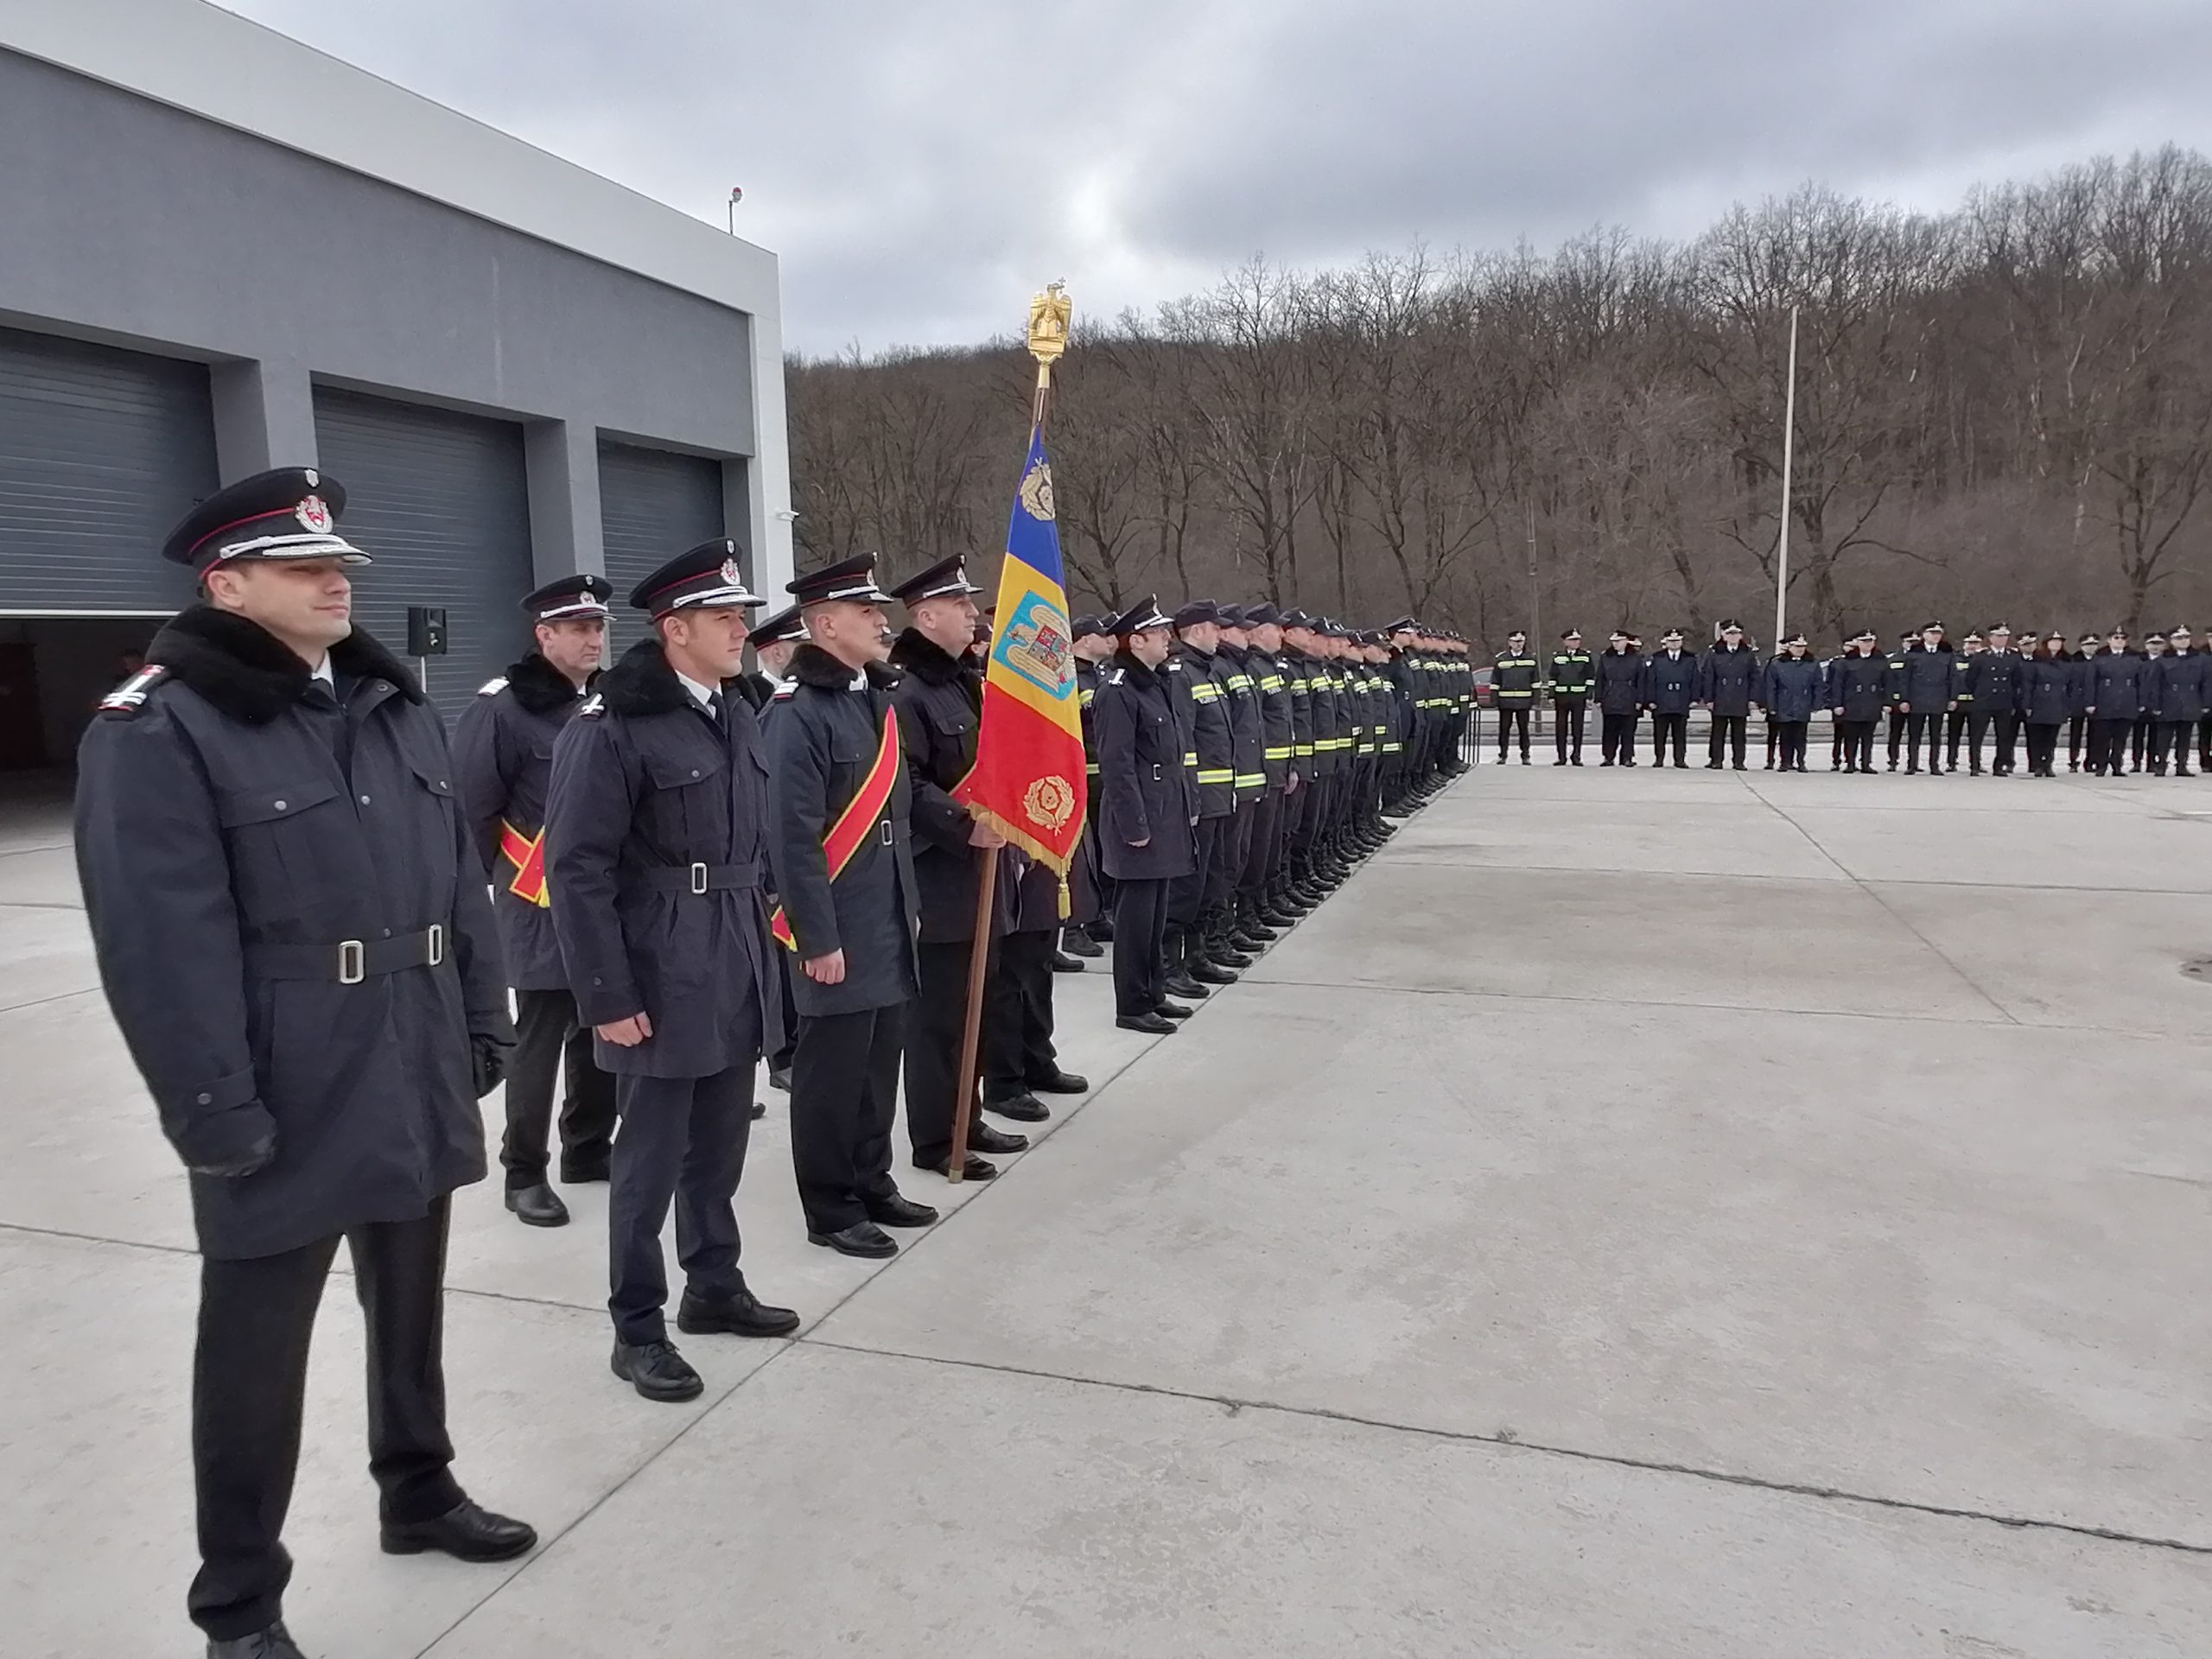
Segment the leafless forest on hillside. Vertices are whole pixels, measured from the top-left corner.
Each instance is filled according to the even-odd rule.
[[[1671,245],[1593,232],[1554,253],[1375,254],[1353,269],[1300,272],[1256,259],[1153,315],[1084,323],[1057,376],[1051,441],[1062,541],[1079,606],[1142,595],[1265,596],[1371,622],[1407,608],[1494,645],[1516,625],[1702,628],[1726,613],[1770,632],[1779,518],[1788,312],[1802,307],[1790,563],[1790,621],[1820,640],[1867,621],[1888,633],[1939,614],[1958,631],[2004,616],[2018,628],[2212,623],[2212,164],[2176,148],[1978,191],[1951,213],[1922,216],[1815,188],[1729,213],[1694,242]],[[1023,435],[1032,369],[1015,344],[790,364],[794,498],[803,565],[875,547],[896,571],[961,550],[995,569]]]

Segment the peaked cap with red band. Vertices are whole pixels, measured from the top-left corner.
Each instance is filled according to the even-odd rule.
[[[637,585],[627,600],[630,606],[658,618],[677,611],[697,608],[760,607],[767,602],[747,589],[735,542],[725,537],[705,542],[668,562]]]
[[[269,470],[227,486],[198,504],[174,529],[161,550],[164,558],[206,572],[220,564],[245,560],[338,559],[348,563],[371,563],[371,558],[337,533],[335,525],[346,505],[346,492],[336,480],[311,467]]]

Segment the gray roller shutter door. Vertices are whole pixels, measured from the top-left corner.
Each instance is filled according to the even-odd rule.
[[[188,571],[159,559],[158,548],[176,520],[219,485],[208,373],[204,365],[0,328],[0,612],[166,612],[192,602],[194,584]]]
[[[518,601],[534,586],[524,440],[518,425],[325,389],[315,395],[319,463],[345,486],[348,499],[341,531],[377,561],[356,575],[355,618],[397,655],[406,652],[406,608],[414,605],[444,607],[448,614],[449,652],[428,664],[429,688],[449,721],[475,690],[521,655],[528,637]]]
[[[724,535],[722,465],[719,461],[601,441],[599,458],[605,573],[613,588],[618,608],[636,583],[673,556],[704,541]]]

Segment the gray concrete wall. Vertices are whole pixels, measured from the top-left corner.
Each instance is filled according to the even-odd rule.
[[[757,455],[755,326],[745,312],[270,141],[17,53],[0,54],[0,316],[17,324],[216,362],[218,448],[225,476],[315,460],[311,386],[334,384],[524,420],[533,429],[532,461],[589,455],[601,428],[729,458]],[[596,469],[573,463],[532,481],[532,519],[542,570],[601,568]],[[730,527],[755,548],[776,546],[780,502],[750,486]],[[781,361],[773,360],[773,443],[781,473]],[[769,475],[759,466],[732,468],[740,480]]]

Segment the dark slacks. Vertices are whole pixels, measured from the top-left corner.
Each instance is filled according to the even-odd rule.
[[[1975,719],[1988,722],[1993,736],[1992,766],[1996,772],[2008,773],[2014,770],[2016,760],[2016,747],[2022,724],[2021,715],[2012,711],[1977,711]],[[1979,736],[1972,740],[1977,754],[1980,748]]]
[[[2051,775],[2060,727],[2055,724],[2030,724],[2025,728],[2028,767],[2031,774]]]
[[[1137,1016],[1154,1011],[1165,999],[1166,901],[1166,879],[1122,880],[1116,884],[1113,969],[1117,1016]]]
[[[1584,699],[1559,700],[1554,706],[1555,747],[1558,758],[1579,764],[1585,737],[1586,703]]]
[[[1270,891],[1270,874],[1282,816],[1283,794],[1277,789],[1261,795],[1248,809],[1249,825],[1243,866],[1236,885],[1237,899],[1251,909],[1258,908]]]
[[[1743,769],[1746,761],[1747,716],[1715,714],[1711,715],[1708,739],[1708,761],[1716,765],[1731,757],[1735,768]]]
[[[1688,713],[1670,713],[1655,710],[1653,715],[1653,755],[1655,764],[1664,766],[1668,749],[1671,747],[1673,762],[1678,768],[1686,765]]]
[[[734,1203],[749,1138],[754,1061],[699,1078],[661,1078],[621,1074],[617,1080],[621,1122],[613,1146],[609,1205],[610,1313],[620,1340],[634,1344],[666,1339],[663,1311],[669,1292],[660,1239],[673,1201],[676,1211],[678,1257],[689,1289],[710,1298],[726,1294],[743,1283],[738,1267],[740,1241]]]
[[[263,1629],[278,1618],[292,1563],[280,1541],[296,1473],[311,1333],[339,1239],[334,1236],[279,1255],[244,1260],[203,1259],[193,1398],[193,1442],[200,1567],[188,1594],[189,1617],[213,1640],[236,1639]],[[450,1201],[440,1197],[421,1219],[366,1225],[346,1236],[365,1325],[370,1470],[379,1489],[381,1519],[403,1524],[435,1518],[463,1501],[451,1472],[442,1372],[442,1285]]]
[[[1908,718],[1900,709],[1891,709],[1887,716],[1887,758],[1890,767],[1894,770],[1899,760]]]
[[[2177,772],[2185,772],[2189,766],[2193,722],[2189,721],[2159,721],[2154,729],[2151,758],[2153,766],[2162,772],[2168,767],[2170,750],[2172,767]]]
[[[792,1153],[797,1186],[810,1231],[838,1232],[867,1218],[868,1201],[892,1197],[897,1191],[890,1172],[892,1139],[908,1005],[902,1003],[881,1008],[800,1018],[793,1056],[791,1097]]]
[[[1205,906],[1205,898],[1212,861],[1220,855],[1224,836],[1233,828],[1229,818],[1224,817],[1201,817],[1193,829],[1194,856],[1192,870],[1171,880],[1168,896],[1169,920],[1176,925],[1188,925],[1195,922]]]
[[[1928,756],[1928,767],[1931,773],[1940,769],[1940,753],[1944,713],[1939,710],[1927,713],[1914,712],[1906,715],[1906,751],[1908,769],[1916,771],[1919,768],[1921,750],[1924,740]]]
[[[2131,727],[2129,741],[2131,769],[2139,771],[2144,767],[2151,744],[2152,734],[2157,724],[2156,721],[2147,714],[2138,716]]]
[[[1529,758],[1530,745],[1530,707],[1526,702],[1499,705],[1498,752],[1501,760],[1506,757],[1512,735],[1517,728],[1520,752],[1523,760]]]
[[[1001,940],[987,982],[982,1053],[983,1098],[989,1102],[1005,1101],[1025,1093],[1033,1080],[1051,1077],[1058,1069],[1054,1042],[1052,957],[1057,944],[1056,931],[1011,932]]]
[[[2126,771],[2128,741],[2135,722],[2129,719],[2092,718],[2089,721],[2088,763],[2091,770],[2119,776]]]
[[[1796,767],[1804,766],[1807,753],[1808,723],[1803,720],[1771,722],[1777,738],[1778,765],[1783,767]]]
[[[1633,763],[1634,744],[1638,717],[1635,711],[1618,712],[1601,709],[1601,759],[1612,763]]]
[[[2077,713],[2069,716],[2067,725],[2069,767],[2078,765],[2082,756],[2088,717],[2084,714]]]
[[[560,1074],[564,1084],[559,1120],[563,1169],[605,1168],[617,1119],[613,1078],[596,1065],[592,1029],[581,1024],[572,994],[565,988],[517,990],[517,1043],[511,1057],[505,1086],[505,1129],[501,1154],[508,1189],[515,1190],[543,1182],[548,1173],[556,1077]]]
[[[793,976],[803,973],[796,960],[796,953],[789,950],[771,952],[776,957],[777,997],[766,1033],[766,1058],[772,1070],[788,1069],[794,1062],[800,1020],[792,988]]]
[[[920,944],[918,948],[919,995],[906,1032],[904,1070],[907,1126],[914,1161],[931,1167],[950,1159],[967,1001],[967,983],[971,952],[969,941]],[[994,1022],[990,984],[997,957],[1006,941],[1003,938],[991,944],[992,967],[987,968],[979,1058],[988,1058]]]
[[[1874,732],[1877,721],[1872,719],[1840,721],[1842,765],[1870,772],[1872,769]]]
[[[1971,728],[1971,711],[1967,709],[1952,709],[1948,712],[1945,727],[1947,767],[1950,770],[1956,770],[1961,744]],[[1970,758],[1977,770],[1980,764],[1980,750],[1978,738]]]

